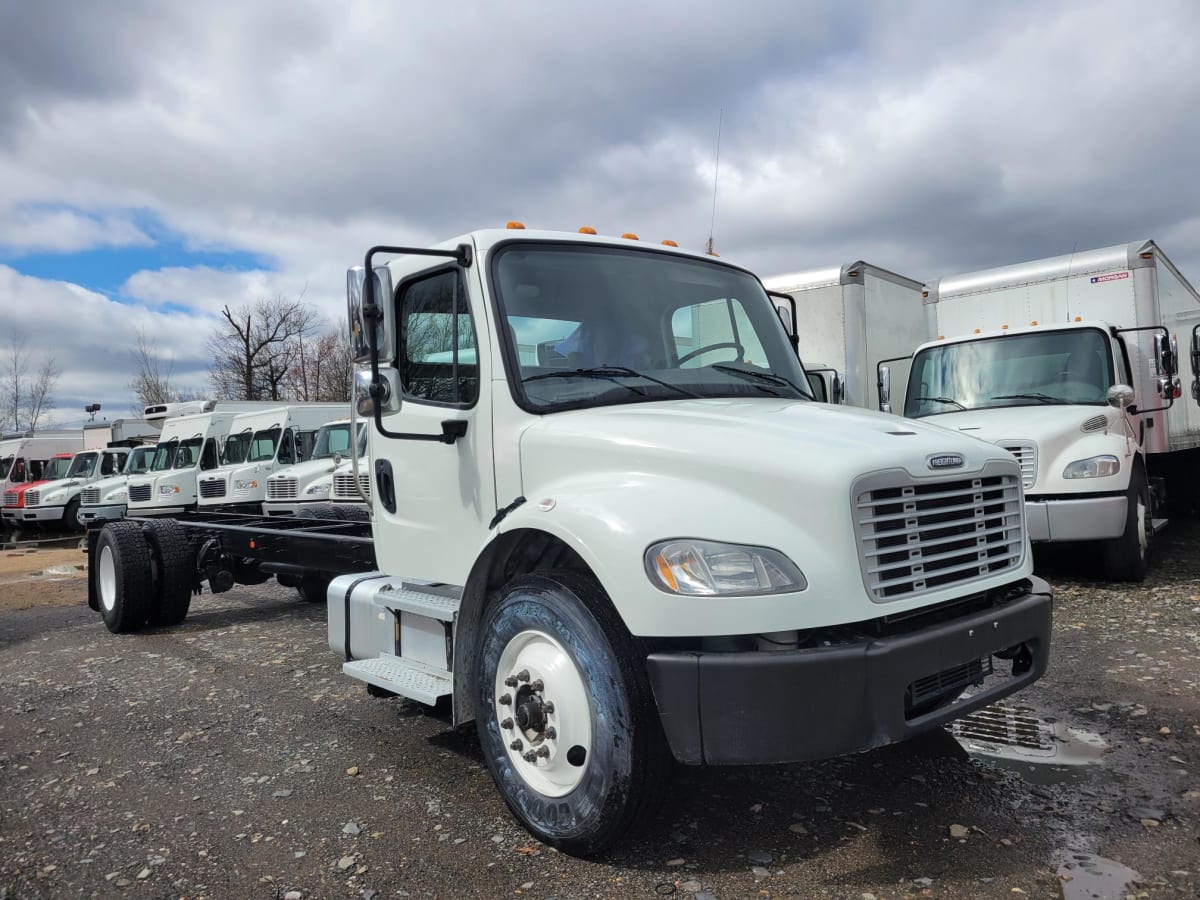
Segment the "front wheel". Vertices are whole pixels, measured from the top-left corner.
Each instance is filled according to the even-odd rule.
[[[1151,540],[1153,533],[1151,499],[1147,479],[1140,470],[1135,470],[1126,493],[1127,501],[1127,515],[1124,533],[1120,537],[1104,542],[1104,565],[1106,577],[1111,581],[1134,582],[1143,582],[1147,571]]]
[[[487,765],[507,805],[527,829],[545,843],[581,857],[598,853],[620,839],[637,820],[648,816],[661,797],[667,781],[669,758],[645,673],[645,660],[593,578],[566,571],[522,576],[510,583],[484,614],[480,627],[474,686],[477,729]]]

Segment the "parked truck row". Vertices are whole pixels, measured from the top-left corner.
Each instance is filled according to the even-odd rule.
[[[840,274],[828,320],[842,303],[842,347],[822,349],[823,374],[802,364],[810,323],[799,281],[770,296],[754,274],[713,256],[630,239],[509,229],[474,232],[430,248],[376,247],[348,275],[348,314],[356,370],[349,436],[363,416],[365,446],[351,440],[328,493],[370,498],[370,519],[206,512],[150,516],[134,512],[133,485],[147,484],[141,502],[161,513],[179,506],[176,481],[130,480],[129,518],[89,529],[89,604],[115,633],[180,622],[203,582],[215,593],[272,577],[327,605],[329,646],[373,694],[445,705],[454,725],[473,723],[496,786],[517,818],[538,838],[572,853],[593,854],[619,840],[666,790],[670,764],[741,764],[811,760],[905,740],[1025,687],[1046,672],[1052,602],[1048,586],[1033,575],[1020,463],[1006,448],[964,432],[861,408],[888,401],[886,378],[870,386],[871,353],[900,355],[889,337],[854,336],[847,305],[857,304],[865,326],[904,280],[874,271]],[[247,436],[278,430],[259,463],[278,459],[286,424],[263,414]],[[232,426],[215,452],[250,464]],[[228,473],[225,495],[253,475]],[[199,467],[208,435],[196,432]]]

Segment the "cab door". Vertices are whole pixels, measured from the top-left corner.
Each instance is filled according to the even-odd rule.
[[[478,265],[467,269],[448,263],[407,276],[397,284],[393,299],[397,338],[394,363],[398,374],[400,409],[381,416],[384,429],[400,436],[388,437],[371,424],[370,461],[376,554],[381,570],[403,576],[462,585],[487,534],[487,526],[496,511],[492,459],[490,383],[481,382],[480,373],[489,371],[489,338]],[[440,442],[445,422],[465,432],[450,443]]]

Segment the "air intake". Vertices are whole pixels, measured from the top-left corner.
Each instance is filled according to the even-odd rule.
[[[1083,422],[1080,428],[1082,433],[1092,433],[1106,430],[1108,427],[1108,420],[1106,415],[1098,415],[1090,418]]]

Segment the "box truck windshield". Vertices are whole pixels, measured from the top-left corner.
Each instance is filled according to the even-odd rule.
[[[1105,405],[1107,389],[1113,384],[1113,368],[1108,339],[1100,330],[1090,329],[1048,331],[1040,334],[1022,334],[934,346],[920,352],[912,365],[904,415],[914,418],[969,409],[1052,404]]]
[[[350,424],[343,424],[322,426],[316,437],[312,459],[328,459],[339,453],[345,456],[349,456],[350,438]]]
[[[236,434],[232,434],[227,437],[223,448],[220,461],[222,466],[237,465],[245,462],[250,446],[252,434],[249,430]]]
[[[72,460],[70,466],[67,471],[65,477],[70,478],[90,478],[95,469],[99,454],[95,452],[84,452],[76,455]]]
[[[183,469],[192,468],[199,460],[203,437],[194,437],[180,442],[175,455],[173,467],[177,469]]]
[[[163,471],[171,468],[179,444],[178,440],[170,440],[157,446],[150,468],[151,471]]]
[[[255,432],[249,446],[247,462],[260,462],[273,459],[276,451],[281,433],[281,428],[273,428]]]

